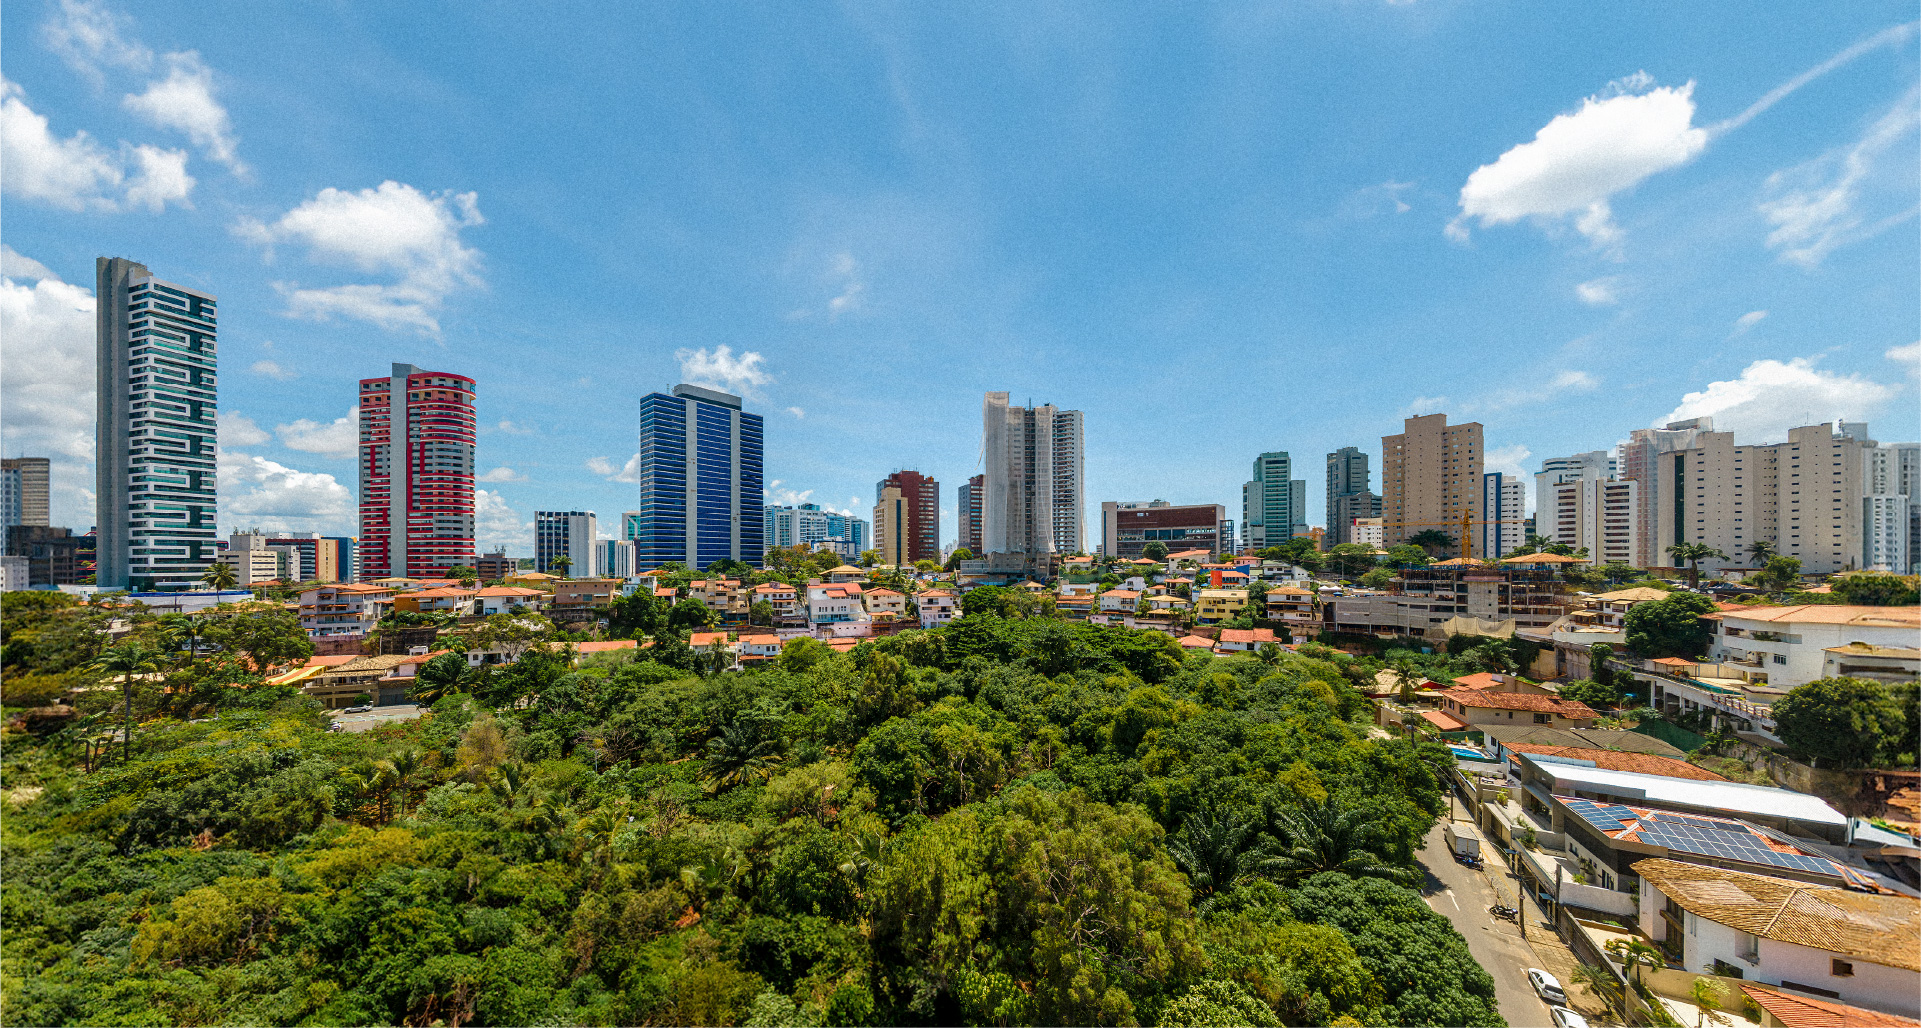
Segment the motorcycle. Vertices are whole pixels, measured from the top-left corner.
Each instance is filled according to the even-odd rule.
[[[1492,916],[1518,924],[1519,920],[1519,912],[1515,908],[1499,904],[1489,906],[1488,911]]]
[[[1454,858],[1459,863],[1466,867],[1476,870],[1480,870],[1484,866],[1482,859],[1471,855],[1457,853]]]

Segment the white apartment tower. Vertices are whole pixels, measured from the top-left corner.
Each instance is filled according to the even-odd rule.
[[[1658,474],[1658,459],[1661,454],[1692,448],[1704,434],[1713,431],[1712,419],[1704,417],[1668,423],[1663,429],[1636,429],[1621,447],[1619,477],[1636,482],[1635,547],[1631,563],[1640,567],[1663,565],[1666,556],[1658,542],[1660,498],[1668,493]]]
[[[1075,553],[1082,550],[1084,525],[1084,441],[1082,412],[1045,405],[1034,407],[1011,407],[1007,392],[987,392],[983,404],[983,451],[985,471],[982,525],[983,544],[987,552],[1030,555]]]
[[[156,279],[144,265],[126,259],[101,257],[97,262],[96,582],[103,587],[139,591],[195,589],[216,552],[217,356],[216,298],[206,292]]]
[[[1863,517],[1869,461],[1865,451],[1876,448],[1861,425],[1847,435],[1836,433],[1831,423],[1791,429],[1786,443],[1735,446],[1732,433],[1701,432],[1691,447],[1657,455],[1654,475],[1664,494],[1656,507],[1658,560],[1668,561],[1667,548],[1681,542],[1706,544],[1727,554],[1729,559],[1704,562],[1703,567],[1749,566],[1752,543],[1767,541],[1778,554],[1800,559],[1804,573],[1831,573],[1861,567],[1864,552]]]
[[[1537,512],[1537,520],[1553,540],[1585,551],[1594,564],[1632,563],[1635,550],[1636,481],[1580,478],[1553,487],[1549,505]]]
[[[1496,559],[1509,555],[1526,541],[1526,486],[1523,479],[1500,472],[1483,473],[1482,516],[1476,555],[1485,559]]]
[[[1906,574],[1921,564],[1921,496],[1915,492],[1921,488],[1921,444],[1908,443],[1873,447],[1865,451],[1864,490],[1862,522],[1863,539],[1862,568]]]
[[[1606,481],[1618,476],[1618,463],[1609,451],[1597,450],[1565,457],[1544,459],[1539,473],[1535,474],[1535,503],[1537,512],[1549,510],[1554,504],[1554,488],[1564,483],[1588,479]]]

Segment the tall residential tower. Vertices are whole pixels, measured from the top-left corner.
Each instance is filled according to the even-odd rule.
[[[729,559],[759,566],[764,550],[762,463],[763,418],[743,411],[741,397],[704,387],[681,383],[669,393],[651,393],[640,400],[640,513],[636,538],[636,570],[648,570],[673,561],[701,570],[717,560]]]
[[[1271,451],[1260,454],[1253,463],[1253,478],[1243,486],[1242,531],[1246,547],[1255,550],[1277,546],[1298,534],[1307,535],[1305,510],[1306,482],[1291,478],[1291,457],[1287,451]]]
[[[0,458],[0,522],[5,525],[50,526],[50,459],[43,457]]]
[[[877,483],[873,522],[875,546],[880,550],[882,562],[902,567],[923,560],[940,561],[939,484],[937,480],[913,470],[896,471]]]
[[[464,376],[426,371],[408,364],[394,364],[389,378],[361,380],[359,396],[360,578],[438,578],[453,566],[474,566],[475,381]]]
[[[1325,515],[1326,531],[1325,541],[1328,547],[1357,541],[1353,538],[1353,522],[1357,519],[1379,518],[1381,509],[1381,498],[1371,490],[1368,454],[1356,447],[1348,446],[1327,455]]]
[[[982,553],[1018,554],[1028,556],[1081,552],[1083,544],[1084,518],[1084,445],[1082,412],[1045,405],[1034,407],[1010,407],[1008,392],[987,392],[983,404],[983,447],[985,462],[982,503]]]
[[[1383,475],[1382,508],[1385,544],[1391,547],[1430,529],[1446,533],[1461,543],[1459,522],[1465,512],[1471,521],[1480,521],[1484,453],[1481,423],[1473,422],[1450,426],[1444,413],[1404,419],[1404,433],[1383,437]]]
[[[96,582],[101,586],[139,591],[192,589],[213,560],[216,548],[217,354],[216,300],[211,294],[154,278],[145,266],[126,259],[101,257],[97,262]]]

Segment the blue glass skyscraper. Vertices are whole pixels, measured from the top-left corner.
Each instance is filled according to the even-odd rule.
[[[700,570],[717,560],[732,559],[759,566],[764,548],[762,450],[763,422],[760,416],[743,412],[741,397],[683,383],[669,393],[652,393],[641,399],[639,440],[640,500],[635,538],[637,570],[647,570],[675,560]]]

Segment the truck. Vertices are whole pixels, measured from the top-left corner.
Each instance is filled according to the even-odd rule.
[[[1477,860],[1481,857],[1482,839],[1480,833],[1471,823],[1450,821],[1444,825],[1443,835],[1453,857]]]

